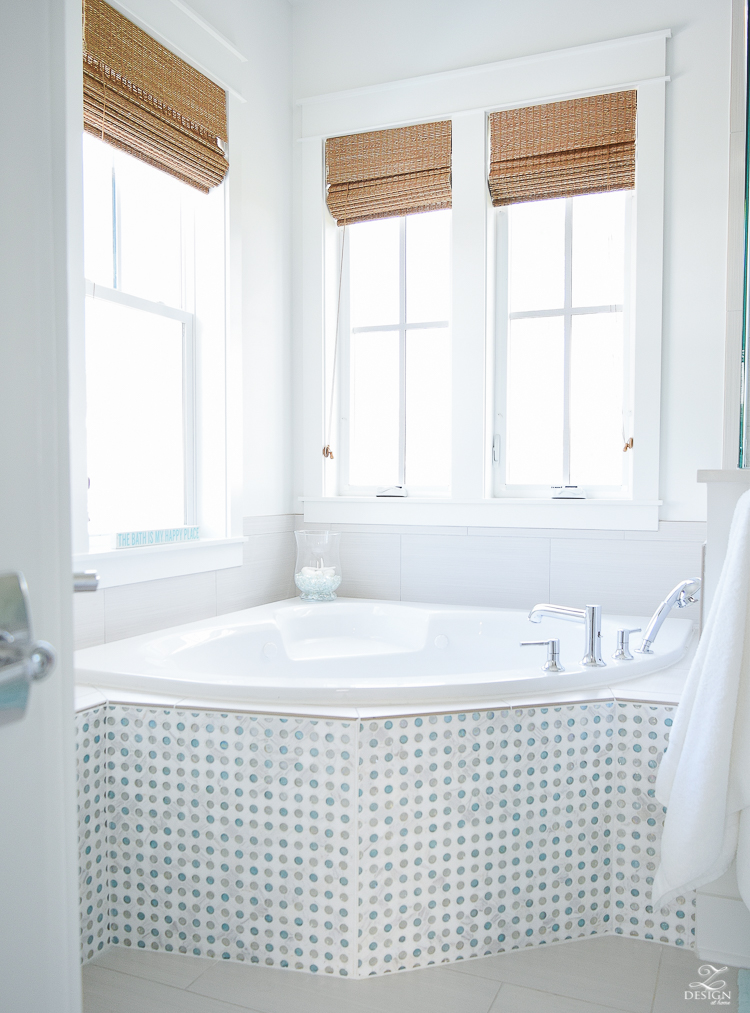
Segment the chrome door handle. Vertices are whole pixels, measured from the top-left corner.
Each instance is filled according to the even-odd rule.
[[[25,712],[31,683],[44,678],[53,671],[56,661],[55,648],[43,641],[35,641],[32,636],[28,595],[25,579],[21,573],[0,573],[0,725],[20,719]]]
[[[98,589],[99,579],[99,573],[95,570],[87,570],[73,573],[73,588],[74,592],[93,592]]]

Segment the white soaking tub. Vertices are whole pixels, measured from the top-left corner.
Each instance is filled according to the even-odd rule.
[[[676,664],[686,652],[692,635],[693,621],[673,618],[663,625],[650,656],[635,654],[631,661],[613,661],[617,628],[646,628],[648,617],[604,615],[602,622],[602,655],[607,667],[591,668],[580,665],[584,650],[584,625],[548,618],[531,624],[525,611],[350,599],[326,603],[307,603],[290,599],[78,651],[75,660],[77,682],[101,688],[111,700],[120,693],[168,695],[174,701],[206,700],[272,711],[276,706],[287,712],[308,707],[331,709],[381,706],[436,707],[499,706],[512,698],[587,690],[637,679]],[[554,638],[560,639],[562,673],[544,673],[545,647],[520,647],[520,641]],[[632,647],[639,645],[639,634],[632,635]]]

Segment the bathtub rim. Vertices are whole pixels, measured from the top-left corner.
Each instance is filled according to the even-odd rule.
[[[681,658],[649,673],[624,680],[615,678],[599,686],[534,693],[518,693],[484,697],[468,696],[464,699],[340,705],[329,703],[291,703],[287,701],[252,698],[252,692],[247,692],[240,698],[174,694],[99,684],[96,678],[84,681],[76,675],[75,696],[75,713],[105,704],[116,704],[185,710],[208,710],[223,714],[245,713],[339,720],[359,720],[434,714],[455,714],[484,710],[507,711],[523,708],[559,707],[569,704],[612,702],[637,702],[675,706],[679,703],[699,637],[695,624]],[[502,612],[517,612],[522,610],[485,606],[457,606],[438,603],[398,602],[386,601],[390,604],[445,608],[466,611],[478,609]],[[138,636],[153,637],[183,628],[193,624],[182,624]],[[299,602],[296,597],[253,607],[264,608]],[[385,600],[375,599],[341,598],[342,601],[375,604],[382,604]],[[199,622],[215,621],[224,617],[216,616]],[[248,609],[226,614],[227,619]]]

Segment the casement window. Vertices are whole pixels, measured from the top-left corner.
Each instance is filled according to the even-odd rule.
[[[303,384],[304,517],[309,522],[653,530],[658,524],[666,39],[667,31],[378,87],[303,100],[300,125]],[[395,140],[400,133],[431,126],[450,138],[449,156],[417,167],[407,167]],[[442,187],[442,205],[430,205],[419,193],[420,174],[430,170]],[[415,289],[438,278],[426,307],[413,317]],[[392,485],[405,485],[406,498],[377,496]],[[433,220],[435,238],[419,247],[418,235]],[[400,189],[411,194],[413,203],[401,208],[391,196]],[[378,126],[420,120],[418,126]]]
[[[495,489],[499,495],[546,495],[613,496],[629,491],[628,447],[632,415],[632,390],[630,380],[630,267],[633,191],[635,180],[635,92],[623,92],[496,114],[490,118],[491,147],[490,190],[496,207],[497,261],[498,376],[493,451],[496,466]]]
[[[86,440],[89,552],[115,548],[118,533],[200,526],[202,536],[226,536],[226,509],[212,484],[223,474],[225,279],[225,187],[226,98],[223,91],[100,0],[84,0],[84,94],[83,181],[84,211]]]
[[[342,492],[374,492],[379,488],[404,485],[411,493],[446,493],[450,486],[450,210],[442,210],[351,225],[341,237],[345,247],[345,341],[342,350]]]
[[[337,308],[341,366],[340,414],[341,458],[338,476],[341,493],[369,495],[397,485],[412,495],[446,495],[450,487],[451,456],[450,443],[450,301],[451,202],[450,179],[450,123],[433,123],[415,127],[332,139],[327,146],[328,205],[339,223],[340,302]]]
[[[628,485],[627,459],[622,452],[628,440],[632,408],[629,378],[629,247],[632,199],[627,190],[518,204],[498,213],[498,289],[503,291],[503,312],[498,322],[499,348],[498,420],[505,420],[504,434],[499,426],[494,450],[506,493],[533,495],[561,487],[576,487],[590,494],[621,493]]]

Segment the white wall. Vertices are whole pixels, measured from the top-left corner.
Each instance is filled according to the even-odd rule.
[[[0,404],[0,571],[23,570],[28,582],[35,636],[49,640],[58,650],[58,668],[47,680],[32,687],[29,707],[24,720],[0,728],[0,1007],[9,1013],[74,1013],[80,1009],[74,775],[70,520],[69,497],[67,351],[69,269],[80,277],[83,263],[68,258],[66,206],[75,207],[76,155],[66,131],[81,135],[80,6],[71,0],[29,0],[0,4],[0,89],[5,97],[0,155],[0,361],[3,365]]]
[[[705,493],[696,481],[697,469],[721,466],[726,268],[729,90],[730,0],[633,0],[618,4],[589,0],[460,0],[299,0],[293,6],[294,94],[300,98],[668,28],[674,32],[667,48],[671,82],[667,88],[664,310],[661,477],[662,519],[694,522],[705,518]],[[295,461],[296,487],[301,490],[301,465]],[[295,375],[297,392],[302,379]]]
[[[191,5],[248,58],[243,64],[168,0],[127,0],[126,11],[247,100],[230,96],[231,187],[239,192],[239,217],[232,220],[231,290],[241,293],[241,316],[232,331],[236,369],[230,367],[229,384],[241,382],[239,419],[230,416],[229,435],[237,472],[244,472],[233,511],[249,537],[243,568],[76,596],[79,647],[293,594],[288,578],[293,561],[292,520],[301,492],[300,421],[290,422],[304,383],[298,342],[290,348],[290,306],[297,303],[298,285],[290,286],[290,271],[299,279],[299,242],[292,242],[292,161],[294,153],[291,96],[303,97],[671,27],[668,54],[665,255],[661,491],[664,521],[703,521],[705,493],[695,480],[697,469],[721,465],[722,399],[725,289],[730,0],[633,0],[626,4],[602,4],[593,0],[503,0],[302,0],[290,7],[284,0],[229,1],[219,6],[196,0]],[[406,530],[355,526],[344,533],[348,594],[396,597],[428,593],[401,579],[402,553],[423,539],[444,534],[468,602],[476,581],[484,587],[483,602],[525,605],[525,598],[507,591],[512,575],[501,566],[478,572],[467,529]],[[690,523],[664,526],[658,536],[634,540],[620,531],[595,541],[580,559],[595,559],[598,591],[615,609],[635,596],[644,613],[665,593],[672,578],[694,575],[703,528]],[[530,534],[549,540],[549,592],[580,593],[560,584],[567,534],[505,530],[496,545],[523,558]],[[420,552],[404,557],[411,568]]]

